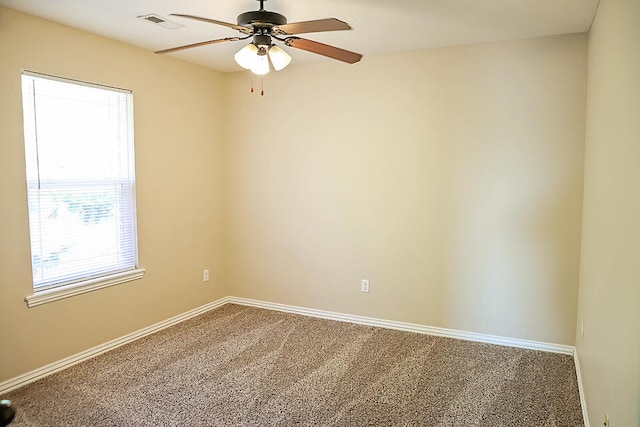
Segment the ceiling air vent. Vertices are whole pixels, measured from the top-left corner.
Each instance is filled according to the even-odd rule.
[[[141,15],[137,17],[139,18],[163,27],[167,29],[173,30],[184,27],[184,25],[169,21],[156,14],[149,14],[145,15]]]

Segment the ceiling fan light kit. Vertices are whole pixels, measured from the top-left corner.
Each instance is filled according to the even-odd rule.
[[[287,46],[324,56],[351,64],[360,61],[363,55],[332,46],[295,36],[293,34],[345,30],[352,29],[348,24],[335,18],[331,18],[293,23],[287,23],[286,17],[278,13],[265,10],[263,5],[265,0],[258,0],[260,4],[260,10],[242,13],[237,18],[237,25],[225,22],[191,15],[177,14],[170,15],[219,25],[234,29],[242,33],[243,37],[229,37],[201,42],[158,51],[155,53],[167,53],[200,46],[230,41],[246,40],[252,36],[252,41],[234,55],[235,62],[243,68],[249,70],[258,75],[266,75],[270,69],[270,63],[277,72],[283,69],[291,62],[291,56],[273,43],[274,39],[282,42]]]
[[[253,42],[244,47],[234,55],[235,62],[243,68],[251,70],[254,74],[263,75],[269,73],[269,60],[277,72],[283,69],[291,62],[291,57],[283,50],[271,42],[271,36],[258,34],[253,36]]]
[[[284,50],[274,45],[269,50],[269,57],[273,66],[276,71],[279,71],[285,68],[291,61],[291,56],[287,54]]]
[[[244,47],[234,55],[234,59],[236,63],[240,66],[245,69],[250,69],[253,64],[253,59],[258,53],[258,47],[252,43]]]
[[[269,62],[266,54],[259,54],[253,59],[253,63],[250,69],[253,74],[260,75],[264,75],[269,73]]]

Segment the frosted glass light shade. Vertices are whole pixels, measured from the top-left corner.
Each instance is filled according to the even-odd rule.
[[[279,71],[283,69],[290,63],[291,59],[290,55],[289,55],[283,50],[277,46],[272,46],[268,53],[275,70]]]
[[[258,49],[254,44],[248,44],[234,55],[234,58],[237,64],[243,68],[248,69],[252,68],[257,57]]]
[[[260,75],[264,75],[269,73],[269,63],[268,59],[266,55],[254,55],[253,63],[250,69],[255,74]]]

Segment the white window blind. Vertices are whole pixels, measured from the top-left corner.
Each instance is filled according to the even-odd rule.
[[[24,126],[30,234],[34,291],[70,285],[135,269],[137,265],[137,236],[136,232],[132,94],[128,91],[58,78],[24,71],[22,75]]]

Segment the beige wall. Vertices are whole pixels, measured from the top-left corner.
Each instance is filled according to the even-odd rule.
[[[588,85],[583,236],[578,319],[584,318],[585,334],[582,340],[578,331],[576,342],[586,395],[591,425],[602,425],[605,411],[609,413],[612,426],[640,426],[640,274],[639,265],[640,243],[640,104],[640,4],[637,0],[601,0],[589,38]]]
[[[225,286],[222,204],[223,182],[221,127],[225,110],[221,101],[223,75],[175,60],[5,9],[0,7],[0,321],[1,328],[0,382],[215,300],[230,293]],[[138,222],[140,265],[148,270],[144,279],[28,309],[22,299],[31,292],[31,279],[22,122],[20,74],[21,68],[130,89],[134,92]],[[206,284],[202,282],[202,270],[207,267],[211,270],[212,280]]]
[[[574,344],[581,222],[586,78],[586,34],[440,49],[368,58],[353,66],[327,61],[294,66],[265,78],[265,97],[249,93],[250,78],[244,73],[229,75],[228,100],[231,111],[227,156],[228,178],[228,279],[236,296],[461,330],[570,345]],[[362,295],[359,288],[361,278],[371,279],[371,293]]]

